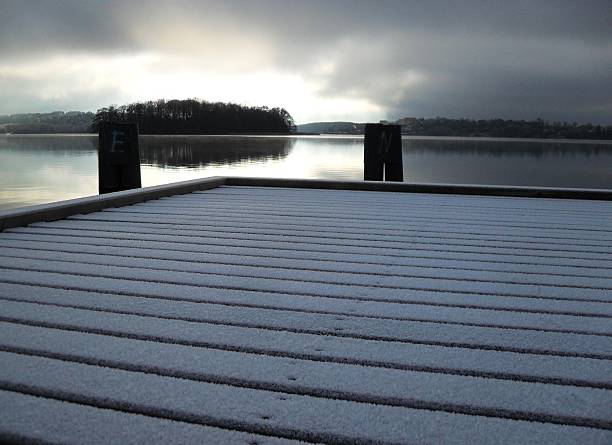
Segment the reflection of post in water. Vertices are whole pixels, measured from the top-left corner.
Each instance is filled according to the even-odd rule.
[[[140,163],[138,139],[138,128],[136,124],[101,122],[99,126],[98,168],[99,172],[99,193],[101,194],[141,187]]]
[[[209,136],[142,136],[140,140],[141,146],[140,154],[142,163],[164,167],[198,167],[213,164],[229,164],[247,161],[254,162],[286,158],[295,143],[295,139],[288,137]]]

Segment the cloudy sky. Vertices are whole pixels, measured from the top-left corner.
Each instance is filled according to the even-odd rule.
[[[0,114],[58,110],[94,110],[103,106],[139,100],[198,97],[204,100],[287,107],[298,123],[320,120],[376,121],[407,116],[488,118],[545,119],[612,124],[612,0],[499,0],[371,0],[195,0],[159,1],[137,0],[0,0]]]

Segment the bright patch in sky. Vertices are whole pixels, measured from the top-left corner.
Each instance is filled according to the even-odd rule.
[[[210,101],[231,102],[255,106],[283,107],[294,112],[294,116],[304,122],[317,119],[340,120],[350,116],[357,120],[366,120],[381,113],[382,108],[364,98],[323,96],[318,94],[320,87],[316,80],[308,80],[299,74],[268,69],[243,70],[230,73],[223,73],[200,66],[190,64],[188,59],[152,53],[145,53],[137,55],[91,55],[85,54],[57,55],[42,59],[30,60],[11,65],[0,65],[0,85],[3,79],[19,79],[41,103],[53,107],[70,101],[71,97],[103,94],[105,101],[99,104],[91,104],[94,108],[114,104],[162,98],[197,98]],[[38,82],[40,73],[48,73],[44,83]]]
[[[612,11],[608,0],[540,0],[536,2],[489,2],[466,0],[453,7],[446,1],[361,0],[179,0],[63,1],[3,0],[0,9],[0,114],[60,110],[94,110],[105,106],[143,100],[197,98],[210,101],[229,101],[242,104],[286,108],[298,123],[321,120],[375,121],[409,116],[567,120],[608,124],[612,122]]]

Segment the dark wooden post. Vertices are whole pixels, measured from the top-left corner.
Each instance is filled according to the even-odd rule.
[[[369,181],[382,181],[384,177],[384,164],[382,156],[382,150],[380,142],[382,134],[382,125],[378,124],[371,124],[369,123],[365,125],[364,134],[364,180]]]
[[[99,193],[101,194],[141,187],[141,180],[137,124],[108,122],[101,122],[99,128],[98,168],[99,178]]]
[[[377,181],[403,181],[402,143],[401,138],[401,125],[373,124],[366,124],[364,134],[364,180]]]

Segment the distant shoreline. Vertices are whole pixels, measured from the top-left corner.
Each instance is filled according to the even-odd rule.
[[[320,133],[297,132],[293,133],[277,132],[207,132],[205,133],[138,133],[142,136],[304,136],[302,135],[309,136],[320,135]],[[5,136],[9,135],[14,136],[33,136],[37,135],[44,136],[61,135],[65,136],[70,135],[98,135],[98,132],[53,132],[15,133],[4,133],[0,132],[0,136]]]
[[[522,139],[530,138],[541,139],[600,140],[612,140],[612,125],[600,125],[545,121],[541,119],[530,121],[520,120],[486,119],[475,120],[471,119],[431,118],[417,118],[407,117],[393,121],[381,121],[381,123],[401,126],[402,136],[478,137]],[[297,130],[304,132],[317,132],[323,134],[364,134],[366,123],[345,121],[332,121],[330,122],[314,122],[297,125]]]
[[[612,139],[581,139],[559,138],[525,138],[478,136],[441,136],[411,135],[403,134],[401,139],[424,140],[447,140],[483,142],[522,142],[526,143],[533,142],[545,143],[586,144],[597,144],[612,145]],[[362,138],[363,134],[335,133],[310,133],[306,132],[286,133],[225,133],[177,134],[145,134],[141,133],[140,136],[155,137],[232,137],[236,136],[243,137],[282,137],[305,136],[335,137],[358,138]],[[90,136],[97,137],[98,133],[0,133],[0,137],[12,136],[17,137],[21,136],[34,137],[49,137],[60,136],[67,137]]]

